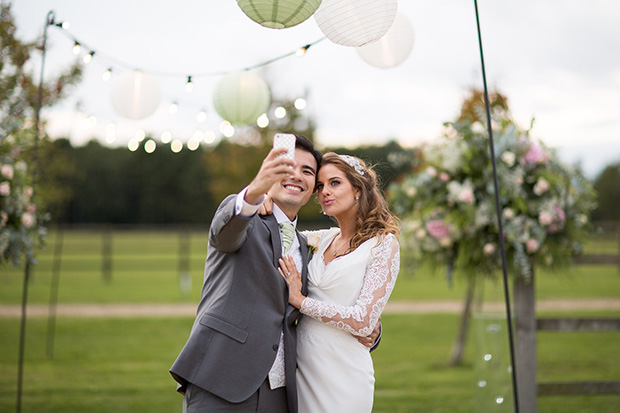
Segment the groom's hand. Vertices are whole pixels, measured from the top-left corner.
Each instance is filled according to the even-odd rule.
[[[257,174],[248,187],[245,196],[245,201],[255,205],[261,197],[269,191],[274,184],[281,181],[291,174],[295,165],[295,161],[286,158],[281,156],[288,151],[284,148],[272,149],[263,161],[260,169]]]

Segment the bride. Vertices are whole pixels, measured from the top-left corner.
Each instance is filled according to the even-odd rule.
[[[289,302],[304,314],[297,327],[297,381],[300,412],[371,412],[374,398],[374,370],[370,351],[353,336],[368,336],[376,325],[394,287],[400,264],[399,244],[396,237],[399,233],[397,219],[389,210],[377,184],[376,174],[359,159],[351,156],[328,153],[323,156],[317,179],[317,196],[324,213],[336,218],[339,227],[305,233],[310,245],[316,240],[316,250],[309,264],[308,296],[301,295],[301,278],[290,256],[280,260],[280,272],[289,285]]]

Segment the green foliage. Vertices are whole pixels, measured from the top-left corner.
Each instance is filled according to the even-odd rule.
[[[90,223],[208,223],[214,211],[214,204],[208,191],[209,176],[202,162],[203,153],[199,151],[186,151],[176,154],[171,151],[162,149],[149,154],[139,147],[134,153],[124,148],[107,148],[93,140],[83,147],[72,147],[66,140],[50,143],[50,152],[66,160],[64,172],[56,169],[55,181],[67,191],[55,206],[54,211],[58,214],[53,218],[66,223],[83,222]]]
[[[418,148],[404,148],[396,141],[392,140],[383,145],[371,145],[352,148],[340,147],[331,147],[325,148],[324,152],[335,152],[339,154],[346,154],[358,157],[374,167],[375,171],[378,175],[380,185],[382,189],[386,188],[394,181],[398,179],[406,173],[417,167],[420,161],[419,152]]]
[[[597,195],[597,206],[592,212],[592,220],[599,220],[616,221],[620,220],[620,163],[616,163],[608,166],[602,171],[596,179],[593,185]]]
[[[38,47],[36,43],[26,43],[15,37],[16,29],[9,2],[0,6],[0,265],[10,261],[16,266],[20,264],[23,255],[30,264],[36,263],[35,254],[35,246],[43,242],[45,232],[44,223],[46,216],[37,205],[34,197],[37,187],[37,147],[39,126],[35,122],[39,98],[39,86],[28,71],[28,63],[31,55]],[[65,73],[41,86],[40,91],[41,106],[49,106],[63,97],[67,86],[77,81],[81,73],[79,66],[75,65]]]
[[[23,255],[29,263],[36,264],[35,251],[35,246],[43,243],[46,231],[43,225],[47,218],[38,211],[33,199],[32,177],[29,172],[27,163],[21,159],[22,150],[30,140],[27,131],[14,131],[7,137],[0,141],[0,265],[10,262],[16,267],[20,265]]]
[[[446,123],[445,135],[437,141],[422,148],[424,164],[416,169],[399,184],[391,186],[392,201],[395,211],[403,220],[403,246],[413,251],[418,260],[426,259],[437,265],[447,265],[449,274],[454,270],[467,275],[484,274],[491,276],[497,273],[501,266],[492,171],[488,146],[488,136],[483,122],[466,119],[452,123]],[[592,187],[579,172],[561,163],[552,151],[537,141],[510,119],[507,110],[500,106],[501,110],[493,111],[493,125],[499,192],[508,262],[511,273],[528,277],[534,266],[545,269],[565,267],[570,264],[572,256],[582,252],[582,246],[590,232],[588,216],[594,205]]]

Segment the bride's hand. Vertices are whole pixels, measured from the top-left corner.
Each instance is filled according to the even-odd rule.
[[[372,333],[368,336],[359,336],[353,335],[358,341],[366,347],[371,348],[374,346],[381,333],[381,324],[380,319],[379,319]]]
[[[273,201],[271,197],[267,194],[264,195],[264,200],[260,207],[259,206],[258,214],[261,215],[268,215],[272,214],[273,210]]]
[[[297,270],[293,258],[289,256],[285,256],[279,260],[280,266],[278,270],[289,286],[289,303],[300,310],[303,301],[306,297],[301,294],[302,285],[301,276]]]

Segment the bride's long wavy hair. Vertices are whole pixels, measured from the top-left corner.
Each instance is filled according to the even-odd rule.
[[[321,166],[332,164],[344,172],[351,185],[360,192],[359,199],[357,200],[358,212],[356,219],[356,231],[350,243],[350,251],[355,249],[365,241],[376,236],[382,239],[389,234],[400,235],[399,222],[398,218],[390,211],[386,201],[379,188],[376,172],[360,159],[356,157],[346,155],[342,156],[332,152],[323,155]]]

